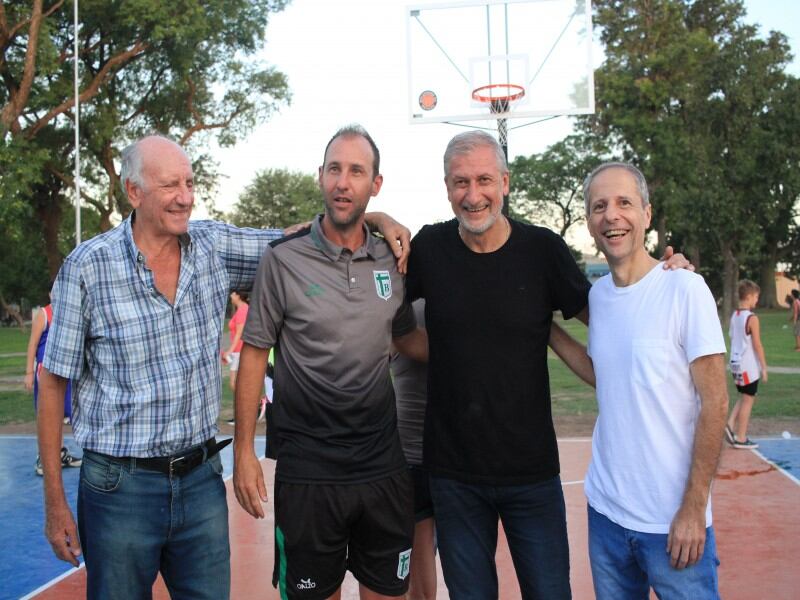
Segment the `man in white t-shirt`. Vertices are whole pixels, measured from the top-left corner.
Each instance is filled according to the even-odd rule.
[[[728,403],[724,362],[725,346],[714,299],[702,277],[687,270],[666,271],[644,248],[645,232],[652,219],[646,180],[639,170],[625,163],[605,163],[593,171],[583,183],[588,229],[609,263],[611,273],[593,285],[589,298],[590,315],[588,352],[595,370],[599,414],[592,441],[592,458],[584,485],[589,505],[589,548],[595,591],[598,600],[647,599],[651,586],[661,598],[718,598],[717,559],[711,518],[710,489],[720,454]]]

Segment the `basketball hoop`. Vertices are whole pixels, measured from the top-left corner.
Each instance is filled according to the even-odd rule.
[[[513,103],[524,97],[525,93],[524,87],[516,84],[489,84],[474,89],[472,93],[472,97],[475,101],[489,104],[492,113],[496,114],[508,112]]]

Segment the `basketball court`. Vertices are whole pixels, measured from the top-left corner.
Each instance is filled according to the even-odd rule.
[[[797,598],[800,580],[797,564],[800,548],[800,438],[759,440],[760,448],[756,451],[725,449],[715,481],[713,497],[714,521],[718,543],[721,595],[727,600],[763,598],[786,600]],[[23,598],[77,600],[85,597],[85,569],[74,569],[54,557],[43,534],[42,478],[35,475],[36,441],[34,436],[4,436],[0,438],[0,517],[7,535],[6,557],[0,565],[0,600]],[[271,585],[273,542],[272,506],[267,507],[267,519],[256,521],[239,508],[231,487],[232,454],[230,446],[222,452],[228,491],[232,565],[232,596],[234,600],[276,599],[280,597]],[[559,439],[564,492],[567,506],[573,597],[580,600],[593,598],[587,551],[586,507],[582,481],[589,461],[591,444],[589,438]],[[520,598],[512,563],[502,534],[497,556],[501,600]],[[65,489],[70,503],[75,510],[79,469],[64,470]],[[356,581],[348,574],[341,596],[346,599],[358,598]],[[261,459],[270,494],[275,462]],[[161,581],[157,582],[155,599],[169,598]],[[449,598],[440,573],[438,598]],[[264,438],[256,439],[256,451],[263,453]],[[75,449],[71,439],[66,442]]]

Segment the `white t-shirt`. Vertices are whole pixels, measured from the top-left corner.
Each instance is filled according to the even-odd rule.
[[[690,373],[689,363],[702,356],[725,353],[725,344],[712,295],[702,277],[685,270],[665,271],[659,263],[641,280],[627,287],[616,287],[610,275],[603,277],[592,287],[589,298],[590,317],[588,350],[596,372],[599,413],[592,440],[592,458],[585,482],[586,497],[594,509],[625,528],[646,533],[667,533],[681,502],[689,474],[695,430],[701,403]],[[706,510],[706,525],[711,526],[710,500]]]

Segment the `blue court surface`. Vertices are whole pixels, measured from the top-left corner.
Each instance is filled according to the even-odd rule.
[[[32,597],[34,592],[73,571],[71,566],[55,558],[43,534],[44,516],[42,490],[42,478],[36,475],[33,468],[37,453],[35,436],[0,436],[0,520],[7,534],[5,559],[0,564],[0,600]],[[758,439],[760,447],[754,452],[770,462],[796,484],[800,484],[800,438]],[[63,470],[66,494],[74,514],[76,506],[79,468]],[[228,446],[222,453],[226,479],[232,474],[232,447]],[[256,455],[263,456],[265,437],[258,437],[255,443]],[[80,455],[72,439],[66,438],[65,443],[75,455]]]
[[[36,475],[34,469],[37,453],[36,436],[0,436],[0,521],[6,534],[5,557],[0,563],[0,600],[19,599],[57,578],[72,570],[72,566],[55,557],[44,535],[44,514],[42,477]],[[76,515],[79,468],[69,468],[62,471],[67,500]],[[233,458],[231,444],[221,452],[226,478],[232,474]],[[81,452],[70,437],[66,437],[64,442],[74,456],[80,456]],[[263,456],[265,440],[264,436],[256,438],[255,447],[257,455]]]
[[[759,447],[756,452],[780,469],[783,472],[800,484],[800,438],[795,437],[787,439],[781,438],[758,439]]]

